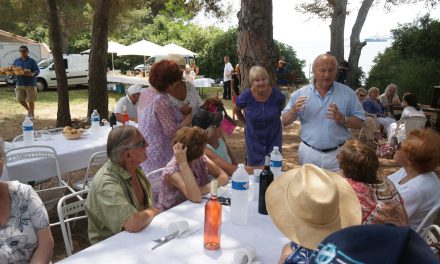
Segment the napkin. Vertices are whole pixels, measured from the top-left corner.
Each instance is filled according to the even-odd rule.
[[[179,231],[178,236],[182,234],[184,232],[188,230],[189,230],[189,223],[185,220],[179,220],[181,221],[177,221],[171,222],[168,226],[168,233],[171,234],[175,232],[175,231]]]
[[[235,264],[255,264],[259,262],[253,262],[253,261],[256,256],[256,252],[255,248],[251,247],[244,247],[246,248],[241,248],[235,251],[234,254],[232,263]]]

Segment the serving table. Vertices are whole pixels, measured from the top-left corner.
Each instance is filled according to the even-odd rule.
[[[204,222],[204,207],[206,200],[199,204],[187,201],[156,216],[148,227],[138,233],[130,233],[123,231],[107,239],[89,247],[59,262],[64,264],[73,263],[79,264],[84,263],[121,263],[128,264],[151,263],[202,263],[206,264],[213,263],[231,263],[235,250],[246,247],[252,247],[256,249],[256,257],[254,261],[261,263],[277,263],[283,245],[288,243],[288,239],[284,237],[271,221],[268,215],[262,215],[257,212],[258,202],[252,201],[249,205],[249,217],[247,225],[241,226],[235,225],[230,222],[230,206],[222,206],[221,249],[212,251],[205,249],[203,245],[203,229],[185,238],[176,238],[154,250],[150,249],[156,244],[151,240],[167,235],[167,227],[172,221],[186,220],[192,228],[202,227]]]

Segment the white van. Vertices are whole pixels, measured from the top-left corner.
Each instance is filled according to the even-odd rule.
[[[82,85],[87,85],[89,76],[89,54],[72,54],[68,55],[63,55],[65,69],[66,69],[67,80],[69,86]],[[38,65],[40,69],[40,73],[37,77],[37,87],[38,91],[42,91],[47,89],[50,87],[57,87],[55,68],[53,58],[40,61]]]

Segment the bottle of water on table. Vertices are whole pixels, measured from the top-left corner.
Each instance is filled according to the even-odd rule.
[[[23,134],[23,141],[24,145],[30,145],[33,143],[34,139],[34,134],[33,123],[27,115],[26,117],[22,124]]]
[[[231,206],[231,223],[238,225],[244,225],[247,223],[248,217],[249,182],[249,176],[244,168],[244,164],[238,164],[238,169],[233,173],[232,178],[232,183]]]
[[[273,150],[270,155],[271,159],[270,160],[270,169],[272,172],[274,176],[274,179],[276,179],[281,175],[282,161],[282,155],[280,151],[278,146],[274,146]]]
[[[91,115],[91,125],[90,129],[92,134],[96,134],[98,132],[100,125],[100,116],[96,109],[95,109]]]

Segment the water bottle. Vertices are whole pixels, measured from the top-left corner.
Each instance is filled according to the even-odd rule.
[[[271,170],[273,174],[275,179],[276,179],[281,175],[282,161],[282,156],[279,150],[279,148],[278,146],[274,146],[273,150],[271,153],[270,166],[270,170]]]
[[[91,115],[91,128],[90,128],[92,133],[96,133],[99,129],[100,125],[100,116],[96,109],[95,109]]]
[[[249,176],[245,169],[243,164],[238,164],[238,169],[233,173],[232,178],[232,183],[231,206],[231,223],[238,225],[244,225],[247,223],[248,215],[248,208]]]
[[[30,145],[33,143],[34,139],[34,134],[33,123],[27,115],[26,117],[22,124],[23,134],[23,141],[25,145]]]

